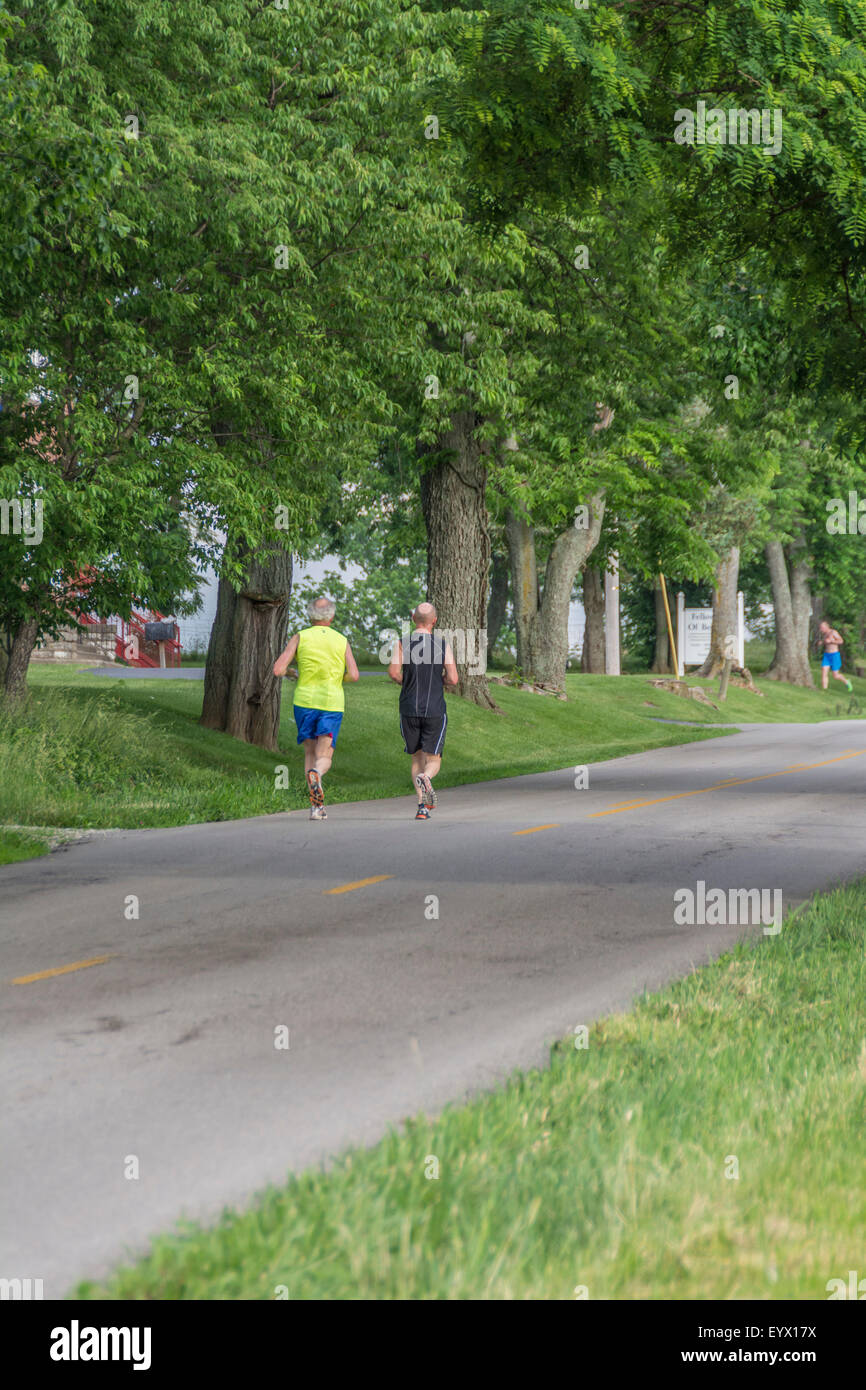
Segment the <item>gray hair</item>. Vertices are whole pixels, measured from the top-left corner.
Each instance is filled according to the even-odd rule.
[[[313,621],[327,621],[333,618],[336,610],[335,602],[323,596],[310,600],[307,606],[307,611],[309,618]]]

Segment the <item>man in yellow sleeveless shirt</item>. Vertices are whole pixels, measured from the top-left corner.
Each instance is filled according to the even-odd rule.
[[[358,681],[359,671],[346,636],[330,628],[336,611],[332,600],[321,597],[310,602],[307,609],[312,625],[293,636],[273,666],[275,677],[283,677],[297,656],[298,682],[295,692],[293,713],[298,731],[297,743],[304,745],[306,778],[310,794],[312,820],[326,820],[322,779],[330,767],[345,706],[343,681]]]

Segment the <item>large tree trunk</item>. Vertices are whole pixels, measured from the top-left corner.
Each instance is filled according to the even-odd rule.
[[[655,637],[654,657],[651,667],[652,672],[661,674],[671,672],[672,668],[672,659],[663,594],[660,581],[656,578],[654,585]]]
[[[728,655],[736,664],[737,640],[737,588],[739,568],[739,547],[733,546],[719,562],[716,569],[716,582],[713,605],[713,614],[709,654],[697,674],[702,677],[713,677],[721,673]]]
[[[492,654],[506,617],[509,585],[509,561],[507,555],[493,553],[490,574],[490,588],[487,609],[486,628],[487,626],[488,652]]]
[[[433,446],[418,445],[419,456],[436,454],[436,461],[421,474],[421,500],[427,535],[427,598],[437,608],[439,628],[454,634],[453,644],[460,680],[459,693],[482,707],[499,710],[490,696],[486,674],[487,618],[487,587],[490,558],[490,544],[485,496],[486,472],[474,433],[476,421],[474,411],[455,412],[450,425]]]
[[[31,656],[36,645],[39,629],[38,619],[34,617],[23,620],[14,632],[3,679],[3,683],[6,699],[10,704],[22,701],[27,694],[27,673]]]
[[[512,562],[515,625],[519,633],[518,663],[531,680],[564,692],[568,653],[568,619],[574,580],[599,541],[605,504],[604,493],[599,491],[589,502],[590,525],[586,527],[571,526],[555,537],[547,563],[542,596],[538,597],[534,534],[525,520],[509,510],[506,517],[506,530]]]
[[[288,607],[292,583],[292,555],[282,550],[263,561],[251,560],[242,585],[238,589],[222,578],[219,583],[217,611],[208,648],[201,725],[223,731],[241,740],[274,751],[278,747],[281,683],[272,673],[273,662],[286,643]]]
[[[771,664],[765,675],[769,678],[809,687],[814,684],[809,664],[809,626],[811,605],[808,565],[800,553],[789,570],[788,557],[781,542],[773,539],[766,544],[765,551],[772,586],[775,620],[775,653]]]
[[[805,538],[801,536],[788,547],[787,553],[790,569],[790,588],[794,622],[798,646],[802,654],[806,682],[811,688],[814,684],[809,662],[810,636],[812,567],[806,554]]]
[[[532,674],[530,662],[530,623],[537,611],[539,602],[537,568],[534,531],[527,521],[509,509],[506,514],[506,531],[511,569],[517,665],[528,681]]]
[[[605,674],[606,668],[605,658],[604,619],[605,603],[603,578],[600,570],[592,566],[587,566],[584,571],[583,580],[583,603],[585,615],[585,625],[581,667],[584,672],[592,674]]]

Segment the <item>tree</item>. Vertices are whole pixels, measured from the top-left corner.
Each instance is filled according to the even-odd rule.
[[[775,652],[770,666],[765,674],[769,678],[809,687],[814,684],[809,663],[809,635],[811,604],[809,585],[812,574],[804,539],[801,535],[787,546],[777,539],[766,542],[765,553],[772,586],[775,620]]]
[[[606,668],[605,637],[604,628],[605,607],[603,573],[597,567],[587,565],[583,572],[583,602],[585,617],[585,624],[581,663],[581,669],[587,674],[605,674]]]
[[[545,327],[528,340],[536,368],[521,388],[524,428],[520,452],[495,484],[510,506],[508,528],[519,664],[541,682],[563,688],[568,650],[568,612],[576,574],[586,566],[601,571],[614,551],[632,560],[639,572],[657,575],[661,558],[674,555],[681,566],[705,560],[707,547],[694,537],[690,506],[697,509],[715,477],[727,475],[731,463],[718,448],[711,457],[692,407],[694,398],[708,384],[704,324],[695,332],[695,301],[701,302],[702,286],[692,284],[690,263],[670,258],[645,193],[614,199],[601,190],[580,219],[527,209],[521,224],[535,255],[523,279],[529,308],[546,313]],[[588,626],[583,668],[604,670],[600,578],[590,572],[584,584]],[[575,532],[583,532],[583,544],[575,545]]]
[[[459,693],[487,708],[496,709],[486,681],[486,640],[487,578],[491,555],[485,495],[487,471],[475,432],[476,426],[474,411],[455,411],[450,428],[439,435],[435,451],[419,446],[421,454],[436,460],[421,475],[421,499],[428,536],[427,597],[436,607],[441,627],[459,635],[466,653],[470,648],[473,656],[458,663]]]
[[[271,355],[245,353],[239,344],[263,298],[258,287],[227,263],[237,251],[250,200],[248,152],[228,140],[224,118],[232,102],[231,60],[240,66],[247,36],[236,27],[225,46],[202,47],[201,18],[155,0],[137,7],[119,0],[102,5],[98,27],[88,23],[88,6],[48,1],[10,31],[9,48],[17,70],[39,74],[30,95],[37,105],[26,143],[13,122],[10,168],[25,170],[16,187],[3,180],[4,204],[16,203],[3,242],[2,329],[10,350],[0,370],[0,462],[5,496],[43,508],[44,536],[32,546],[5,546],[3,621],[16,629],[5,686],[20,695],[33,644],[75,611],[81,574],[92,611],[127,614],[133,602],[177,604],[177,594],[194,586],[197,570],[220,556],[217,528],[229,516],[253,544],[268,528],[261,504],[280,500],[252,419],[283,436],[310,416],[301,392],[288,390],[297,367],[285,346],[286,323],[299,318],[270,301]],[[213,410],[231,398],[238,427],[230,448],[214,447]],[[231,19],[248,19],[248,7],[225,2],[209,9],[210,38]],[[272,207],[252,232],[261,259],[274,231]],[[170,554],[148,541],[172,530],[177,544]],[[136,43],[127,43],[129,23],[136,29]]]
[[[168,585],[163,576],[146,574],[136,548],[152,517],[179,500],[189,524],[185,571],[214,562],[235,595],[260,587],[260,551],[275,556],[274,594],[283,592],[290,549],[310,533],[340,458],[374,454],[390,404],[343,331],[344,318],[364,319],[363,294],[381,288],[368,246],[393,216],[396,179],[385,121],[396,114],[394,88],[406,110],[431,20],[415,11],[395,16],[384,0],[309,5],[289,13],[248,0],[217,0],[203,11],[158,0],[101,0],[97,26],[88,4],[50,0],[36,9],[22,1],[27,25],[3,26],[12,60],[0,73],[24,72],[39,110],[32,120],[22,99],[9,139],[12,173],[0,179],[0,198],[14,213],[2,246],[2,331],[12,350],[0,376],[6,496],[39,486],[52,536],[52,570],[69,579],[83,568],[112,568],[125,579],[91,597],[121,613]],[[217,650],[243,618],[265,643],[274,636],[243,603],[214,638],[215,679],[208,683],[208,722],[226,728],[227,710],[214,704],[249,679],[248,703],[262,697],[248,640]],[[56,594],[36,582],[19,544],[16,573],[7,576],[18,614],[21,666],[39,629],[57,618]],[[236,724],[253,730],[271,725],[280,687],[272,687],[269,719]],[[350,275],[345,264],[355,250],[361,273]],[[387,81],[371,76],[388,59]],[[235,651],[242,666],[226,680]]]
[[[219,585],[217,609],[208,650],[201,721],[203,727],[218,729],[245,741],[273,751],[278,747],[280,704],[272,669],[276,657],[285,646],[292,578],[292,556],[283,550],[276,550],[269,556],[251,556],[245,565],[244,582],[239,588],[222,578]]]
[[[858,58],[866,39],[866,17],[856,0],[804,0],[789,6],[743,0],[662,7],[652,0],[593,5],[586,13],[550,0],[497,0],[466,20],[458,81],[444,96],[462,143],[476,216],[497,226],[539,207],[565,214],[582,212],[600,187],[609,193],[649,186],[655,194],[658,221],[674,249],[690,260],[697,245],[709,276],[728,281],[731,268],[760,254],[764,276],[787,295],[786,331],[801,338],[813,385],[862,393],[866,311],[866,210],[861,173],[866,153],[866,127],[860,119],[866,93],[866,75]],[[764,133],[763,112],[773,127]]]
[[[492,655],[501,638],[506,619],[510,587],[509,556],[496,548],[495,544],[491,541],[490,579],[486,621],[488,656]]]
[[[588,500],[588,525],[578,527],[574,525],[555,536],[548,555],[543,586],[539,592],[534,534],[527,522],[509,510],[507,528],[512,565],[518,664],[530,680],[564,692],[567,651],[568,612],[575,578],[598,543],[604,514],[604,492],[598,492]]]

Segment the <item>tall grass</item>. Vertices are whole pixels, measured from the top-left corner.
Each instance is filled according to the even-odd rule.
[[[187,742],[176,720],[158,707],[148,711],[123,692],[59,688],[37,691],[24,706],[11,709],[0,706],[0,823],[26,825],[90,827],[108,825],[118,827],[183,823],[190,820],[218,820],[284,808],[287,792],[278,799],[273,793],[273,755],[260,754],[251,767],[221,767],[216,757],[202,757],[195,735]],[[301,804],[302,789],[299,781],[290,804]]]
[[[4,758],[4,774],[0,797],[0,807],[6,809],[5,798],[18,798],[22,782],[50,785],[58,796],[85,788],[97,794],[161,779],[172,760],[162,749],[152,715],[142,711],[126,709],[120,719],[118,702],[110,696],[83,698],[53,690],[19,708],[0,707],[0,741]]]

